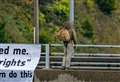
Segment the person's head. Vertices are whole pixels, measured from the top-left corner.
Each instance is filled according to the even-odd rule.
[[[71,27],[71,25],[68,21],[64,23],[63,27],[67,29],[70,29]]]

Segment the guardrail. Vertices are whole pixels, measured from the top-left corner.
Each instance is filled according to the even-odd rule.
[[[92,53],[92,52],[87,53],[79,52],[74,52],[76,53],[72,56],[71,60],[71,64],[70,69],[113,69],[111,70],[116,69],[120,69],[120,54],[118,53],[101,53],[99,52],[95,53],[97,52]],[[37,68],[40,69],[42,68],[47,69],[51,68],[52,69],[61,69],[62,67],[62,61],[64,54],[64,45],[60,44],[42,44],[42,49],[43,49],[41,54],[41,58]],[[105,48],[116,48],[120,49],[120,45],[81,45],[77,44],[76,46],[75,44],[75,47],[80,48],[96,48],[94,49],[98,48],[102,49]],[[100,51],[99,49],[98,51]],[[55,52],[56,51],[58,52]]]

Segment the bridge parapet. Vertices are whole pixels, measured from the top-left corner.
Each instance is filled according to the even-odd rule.
[[[112,70],[119,70],[120,68],[120,54],[119,49],[120,51],[120,45],[81,45],[77,44],[75,49],[75,52],[71,59],[71,64],[70,69],[98,69],[109,70],[107,69]],[[64,54],[64,46],[61,44],[42,44],[43,49],[41,54],[41,58],[39,64],[37,68],[40,69],[44,68],[49,69],[49,68],[52,69],[62,69],[62,62]]]

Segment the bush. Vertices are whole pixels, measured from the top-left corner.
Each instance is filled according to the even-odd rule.
[[[89,20],[87,18],[82,24],[81,29],[81,33],[82,33],[84,37],[91,39],[92,39],[93,35],[93,28]]]
[[[115,1],[117,0],[96,0],[96,2],[100,10],[104,13],[109,15],[112,14],[112,11],[115,10]]]
[[[45,27],[41,29],[40,34],[40,40],[39,38],[40,42],[40,43],[44,44],[51,43],[53,40],[53,36],[54,32],[52,33],[49,31],[51,30]]]
[[[85,0],[86,8],[87,6],[88,11],[90,11],[90,12],[94,10],[94,0]]]
[[[55,2],[51,4],[49,2],[49,4],[44,7],[46,8],[42,8],[41,11],[45,16],[46,22],[46,23],[50,23],[52,20],[54,24],[59,25],[60,25],[64,22],[65,22],[69,15],[69,1],[67,0],[61,0],[59,1],[55,1]]]

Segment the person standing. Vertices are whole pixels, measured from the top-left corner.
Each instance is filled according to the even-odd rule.
[[[71,61],[71,58],[74,53],[74,44],[77,42],[75,32],[71,26],[67,21],[58,31],[56,34],[56,37],[61,41],[63,41],[64,45],[64,51],[63,64],[62,63],[63,69],[69,69]]]

